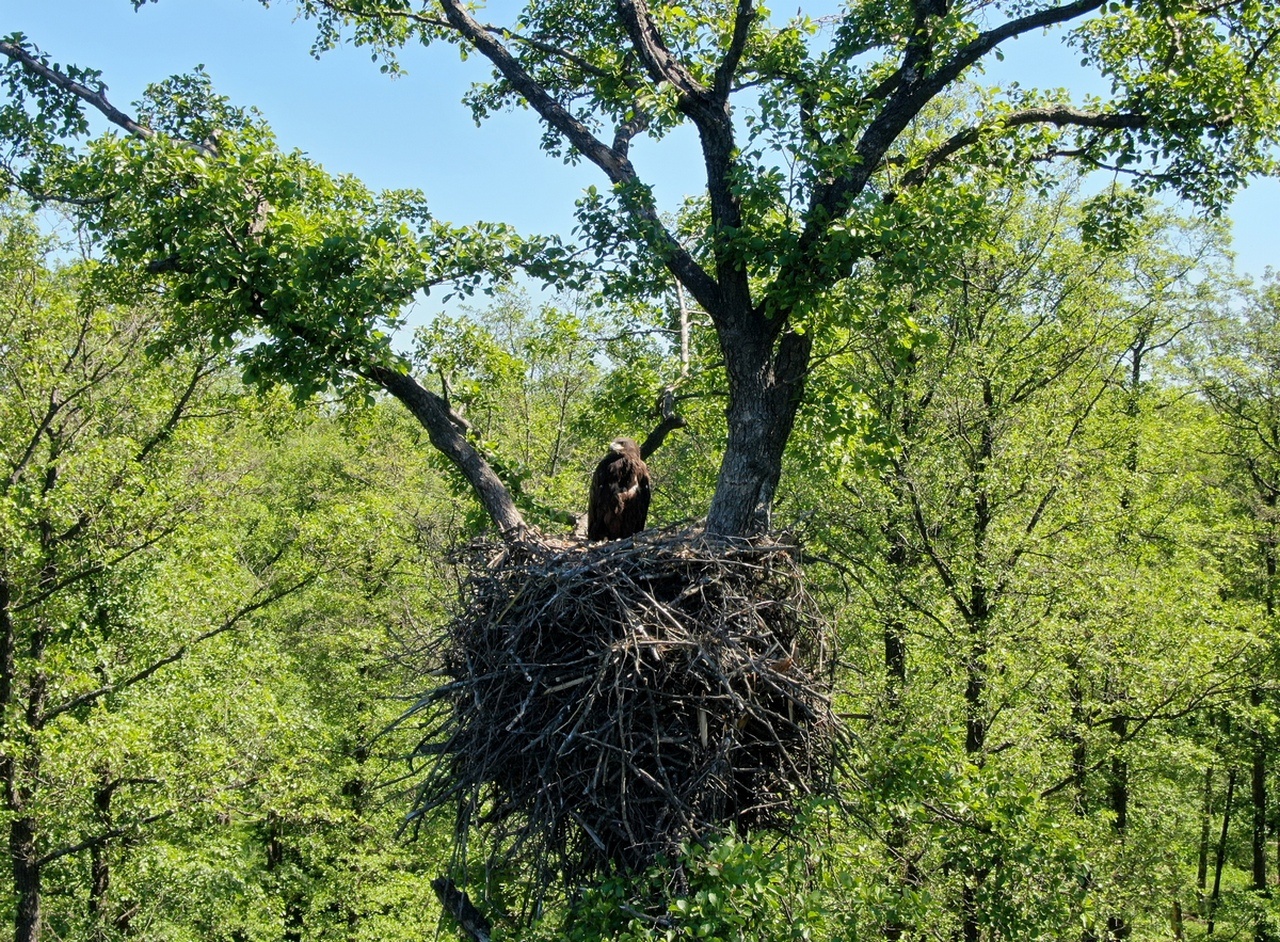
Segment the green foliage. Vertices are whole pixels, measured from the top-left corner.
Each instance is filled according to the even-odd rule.
[[[716,377],[682,378],[671,354],[674,330],[667,326],[671,311],[637,304],[625,307],[581,296],[565,295],[535,307],[527,294],[502,289],[489,307],[472,307],[459,316],[441,314],[416,332],[412,363],[428,384],[437,385],[457,413],[470,423],[469,433],[510,489],[530,521],[554,530],[572,523],[571,514],[585,511],[585,491],[592,469],[614,437],[623,433],[642,441],[656,420],[655,407],[666,388],[687,395]],[[694,482],[663,473],[670,453],[680,451],[669,463],[672,468],[687,467],[689,445],[679,431],[650,459],[657,477],[654,520],[676,519],[697,514],[698,500],[687,491]],[[721,416],[696,414],[695,432],[715,434],[723,422]]]
[[[82,101],[48,88],[11,63],[5,72],[14,116],[28,114],[44,135],[34,144],[14,119],[15,160],[43,178],[39,189],[13,169],[8,184],[77,205],[79,218],[109,261],[94,275],[103,293],[126,304],[163,294],[173,321],[157,345],[160,350],[189,349],[208,342],[215,351],[233,352],[251,386],[289,385],[299,402],[328,389],[348,390],[369,367],[402,364],[389,339],[401,325],[401,311],[417,294],[435,289],[466,296],[523,268],[542,278],[572,281],[568,255],[553,238],[521,238],[503,223],[458,227],[432,218],[421,192],[402,190],[374,193],[351,177],[334,177],[300,152],[281,153],[264,119],[217,94],[203,71],[150,86],[137,114],[147,133],[142,136],[103,135],[77,152],[68,141],[86,132]]]
[[[184,345],[207,336],[217,349],[236,350],[248,382],[269,385],[288,382],[300,400],[326,388],[347,388],[361,367],[397,363],[389,335],[400,326],[400,311],[418,291],[453,280],[464,291],[510,263],[504,253],[517,243],[505,226],[463,231],[431,220],[420,194],[397,192],[374,195],[351,178],[333,178],[301,155],[276,152],[265,128],[257,126],[218,137],[219,158],[211,159],[173,141],[100,140],[75,174],[76,189],[89,194],[106,185],[129,188],[133,198],[104,202],[88,222],[118,267],[107,274],[114,289],[123,294],[148,269],[164,269],[163,289],[177,304],[173,340]]]
[[[1166,350],[1221,300],[1230,283],[1215,270],[1215,232],[1182,227],[1123,192],[1105,197],[1130,211],[1112,240],[1097,238],[1098,202],[1045,201],[1011,188],[993,210],[974,219],[974,239],[937,253],[942,268],[923,286],[905,272],[877,266],[850,295],[861,330],[818,334],[822,359],[793,457],[796,474],[814,474],[807,500],[821,509],[810,526],[815,555],[836,558],[848,593],[843,647],[851,661],[850,711],[866,717],[850,799],[862,841],[848,841],[844,866],[863,889],[855,904],[885,931],[947,936],[976,930],[985,938],[1060,938],[1071,931],[1103,933],[1116,918],[1137,936],[1152,936],[1165,926],[1172,898],[1192,904],[1204,766],[1215,761],[1200,729],[1185,722],[1226,708],[1252,647],[1223,598],[1222,494],[1206,484],[1219,472],[1208,447],[1213,427],[1201,404],[1179,395]]]
[[[370,368],[413,366],[449,400],[535,523],[564,522],[606,440],[644,429],[659,393],[674,396],[691,427],[653,458],[659,520],[700,514],[725,440],[723,400],[739,333],[714,334],[696,310],[690,361],[675,362],[667,267],[682,250],[740,304],[709,304],[720,326],[800,332],[814,344],[781,518],[805,522],[815,586],[841,625],[843,706],[859,734],[837,812],[816,812],[807,832],[821,850],[728,834],[649,874],[619,876],[544,914],[535,938],[1165,938],[1175,902],[1182,935],[1267,933],[1277,907],[1251,876],[1259,830],[1274,840],[1276,708],[1276,284],[1233,307],[1214,231],[1171,222],[1148,197],[1167,189],[1215,214],[1250,175],[1275,172],[1278,9],[1274,3],[1111,2],[1064,28],[1086,63],[1112,85],[1107,99],[974,82],[991,25],[1044,8],[1020,3],[855,3],[824,22],[737,17],[739,3],[649,3],[664,48],[737,124],[719,126],[639,53],[615,6],[536,0],[493,30],[532,83],[604,141],[619,127],[659,142],[693,117],[730,138],[708,149],[708,190],[665,227],[641,176],[584,195],[577,229],[611,308],[533,307],[517,295],[428,326],[410,360],[391,344],[407,302],[431,288],[469,296],[521,268],[581,288],[589,281],[556,240],[521,238],[502,224],[459,228],[432,218],[421,193],[376,192],[278,148],[263,118],[218,96],[201,72],[154,85],[137,112],[145,130],[88,141],[84,101],[11,61],[3,70],[4,187],[71,201],[100,260],[60,270],[27,219],[8,212],[2,226],[0,571],[6,633],[0,754],[13,865],[40,863],[48,931],[64,938],[249,939],[423,938],[436,914],[425,887],[444,855],[430,831],[410,853],[392,842],[397,806],[374,791],[397,747],[375,736],[417,690],[393,652],[441,613],[433,562],[476,524],[474,505],[407,456],[425,447],[421,432],[378,401],[355,404]],[[322,49],[353,39],[394,73],[405,45],[445,41],[474,52],[449,21],[396,0],[297,0]],[[530,97],[511,68],[467,96],[477,121]],[[1051,161],[1071,157],[1126,181],[1081,201]],[[304,404],[335,388],[341,399],[300,413],[270,392],[282,383]],[[543,148],[566,161],[592,156],[549,129]],[[247,397],[225,370],[233,362],[263,396]],[[67,66],[60,72],[98,91],[100,74]],[[1168,361],[1182,344],[1194,383]],[[8,41],[54,65],[18,35]]]
[[[0,377],[0,434],[5,473],[0,492],[0,630],[4,731],[0,746],[8,837],[20,850],[5,871],[35,862],[38,886],[5,898],[0,916],[14,926],[19,899],[43,897],[43,926],[63,938],[278,939],[306,925],[309,938],[421,939],[438,919],[434,899],[422,893],[429,836],[412,852],[393,840],[402,814],[392,795],[377,791],[403,746],[376,737],[397,715],[409,680],[399,659],[437,608],[427,574],[457,530],[450,501],[409,458],[421,431],[390,407],[301,413],[276,397],[248,396],[209,355],[150,356],[168,324],[155,308],[102,306],[84,270],[52,266],[28,218],[12,210],[3,217],[4,372]]]
[[[827,939],[845,922],[818,877],[808,870],[813,863],[801,847],[782,844],[766,848],[731,833],[705,844],[685,847],[677,860],[636,877],[615,877],[585,891],[573,904],[562,924],[555,918],[545,919],[530,933],[517,936],[495,933],[495,938],[563,939],[573,942],[664,940],[668,942],[703,939],[731,942]]]
[[[73,152],[67,140],[88,134],[89,123],[77,99],[70,93],[21,68],[6,68],[0,81],[5,92],[5,102],[0,108],[0,128],[4,129],[6,152],[0,164],[0,190],[6,193],[15,188],[34,195],[47,194],[46,177],[70,160]],[[105,87],[100,71],[67,65],[63,68],[68,77],[89,88],[100,90]],[[40,63],[47,66],[61,66],[39,50],[21,32],[4,36],[4,41],[27,47]]]

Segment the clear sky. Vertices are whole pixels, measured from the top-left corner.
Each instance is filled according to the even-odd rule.
[[[405,56],[409,75],[392,80],[381,73],[365,51],[343,48],[311,57],[312,26],[293,20],[293,5],[283,0],[266,9],[255,0],[160,0],[135,12],[128,0],[0,0],[0,35],[21,31],[58,61],[101,69],[112,103],[126,109],[148,83],[204,64],[219,92],[262,111],[286,149],[300,148],[335,172],[353,173],[371,187],[415,187],[424,190],[437,217],[460,224],[482,219],[510,222],[523,232],[568,232],[573,226],[572,203],[586,186],[605,182],[594,166],[566,166],[538,151],[540,124],[529,110],[499,115],[477,128],[460,100],[469,85],[489,74],[480,56],[462,62],[453,49],[413,50]],[[1280,268],[1280,180],[1258,181],[1238,198],[1232,210],[1240,269],[1256,276],[1268,265]],[[673,208],[684,193],[696,191],[701,162],[692,133],[658,145],[638,139],[631,155],[642,176],[655,186],[664,208]],[[1020,72],[1023,85],[1068,83],[1073,54],[1045,49],[1024,38],[1010,48],[1003,71]]]

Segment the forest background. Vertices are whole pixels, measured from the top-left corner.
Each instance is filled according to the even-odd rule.
[[[1242,278],[1224,226],[1135,190],[1056,167],[1032,177],[974,171],[927,257],[864,266],[811,329],[817,346],[772,518],[803,537],[810,579],[840,650],[838,707],[853,733],[837,791],[814,799],[791,836],[737,832],[689,850],[676,884],[662,867],[547,899],[531,927],[520,866],[462,869],[507,937],[640,938],[1276,938],[1280,843],[1277,755],[1276,504],[1280,491],[1280,288],[1254,262]],[[415,782],[412,728],[382,735],[432,681],[437,630],[448,617],[460,575],[449,553],[491,525],[482,506],[399,402],[328,374],[304,349],[245,356],[243,334],[208,332],[187,308],[208,299],[133,289],[148,217],[190,153],[137,184],[149,196],[106,220],[81,189],[82,155],[58,150],[74,127],[18,127],[40,102],[4,112],[8,139],[48,149],[10,152],[3,246],[3,671],[5,820],[12,863],[6,918],[16,939],[423,939],[442,919],[430,882],[449,866],[451,821],[427,821],[409,841],[399,833]],[[547,244],[498,228],[465,231],[433,229],[456,250],[446,273],[389,267],[351,281],[349,300],[383,291],[430,313],[405,345],[414,373],[446,396],[530,523],[555,531],[582,506],[589,470],[612,435],[652,428],[654,403],[669,393],[686,423],[654,455],[656,525],[681,525],[705,515],[726,435],[723,356],[707,317],[667,281],[659,291],[584,278]],[[160,88],[138,113],[187,135],[207,113],[242,122],[201,78]],[[464,294],[524,265],[573,274],[580,291],[537,295],[504,284],[441,311],[430,306],[451,284]],[[298,162],[310,198],[378,222],[389,213],[359,186]],[[20,199],[48,181],[65,188],[37,218]],[[428,226],[448,213],[425,217],[411,196],[392,197],[393,209]],[[457,218],[490,215],[532,236],[539,220],[459,209]],[[120,156],[109,142],[84,160],[102,176]],[[233,201],[235,178],[212,180],[209,208]],[[869,298],[878,317],[839,312]],[[56,34],[30,36],[57,58]]]

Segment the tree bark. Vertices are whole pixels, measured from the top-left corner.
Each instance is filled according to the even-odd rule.
[[[1125,716],[1117,716],[1111,720],[1111,731],[1114,737],[1116,753],[1112,757],[1108,785],[1110,807],[1112,812],[1112,826],[1118,842],[1123,846],[1128,832],[1129,786],[1129,770],[1128,763],[1119,751],[1128,735],[1128,722]],[[1126,918],[1121,913],[1112,913],[1107,919],[1108,939],[1120,942],[1129,938],[1131,929]]]
[[[90,850],[90,889],[88,907],[92,942],[103,942],[107,939],[108,897],[110,886],[110,842],[105,841],[93,845]],[[94,818],[104,834],[113,830],[112,800],[116,785],[111,779],[109,770],[103,768],[99,774],[99,784],[94,793]]]
[[[1208,915],[1207,885],[1208,864],[1212,810],[1212,786],[1213,770],[1211,766],[1205,770],[1203,797],[1201,831],[1199,846],[1197,879],[1199,911],[1202,918]]]
[[[1226,848],[1237,774],[1235,769],[1229,771],[1221,829],[1217,845],[1212,893],[1209,900],[1206,935],[1214,935],[1217,904],[1220,898],[1222,875],[1225,863]]]
[[[1267,753],[1263,743],[1264,735],[1262,731],[1254,730],[1255,741],[1251,767],[1252,832],[1251,836],[1252,866],[1252,889],[1263,899],[1270,897],[1270,889],[1267,883],[1267,848],[1266,844],[1267,828]],[[1273,937],[1268,927],[1266,916],[1261,915],[1254,929],[1254,942],[1272,942]],[[1261,705],[1261,693],[1255,689],[1251,700],[1256,708]]]
[[[883,630],[885,676],[884,681],[886,715],[890,736],[897,736],[902,729],[905,721],[902,701],[907,681],[907,626],[898,607],[894,605],[885,619]],[[892,810],[890,826],[886,836],[890,866],[894,867],[901,887],[896,896],[899,900],[906,890],[917,888],[920,882],[918,868],[909,851],[911,832],[909,820],[906,815]],[[910,555],[905,540],[896,527],[891,526],[885,529],[892,546],[886,558],[890,568],[890,584],[896,586],[905,580]],[[886,942],[899,942],[911,926],[895,915],[884,924],[883,933]]]
[[[34,821],[22,808],[20,803],[15,810],[14,803],[10,801],[10,810],[20,814],[10,824],[9,846],[12,861],[13,891],[17,899],[14,927],[14,942],[39,942],[41,921],[42,877]]]
[[[897,606],[885,621],[883,631],[885,675],[885,692],[886,702],[893,722],[901,723],[900,709],[907,678],[907,654],[906,639],[907,627]],[[887,558],[890,566],[891,579],[896,586],[904,579],[909,556],[905,542],[897,532],[890,532],[889,537],[893,542]]]
[[[10,815],[9,842],[13,880],[13,892],[17,898],[14,927],[14,942],[39,942],[42,904],[42,867],[37,826],[32,810],[35,799],[34,784],[40,779],[41,757],[35,736],[44,699],[44,685],[40,677],[32,680],[32,689],[28,699],[25,728],[20,735],[22,758],[18,762],[11,756],[6,756],[0,766],[7,806]]]
[[[728,438],[707,520],[707,529],[710,534],[732,537],[742,536],[769,528],[772,503],[781,474],[783,456],[802,397],[811,346],[810,337],[788,332],[781,337],[776,352],[766,322],[759,323],[753,330],[720,335],[729,379]]]
[[[509,490],[476,449],[468,441],[455,422],[445,401],[429,391],[407,374],[382,366],[370,366],[363,370],[365,376],[387,391],[407,407],[427,431],[432,444],[455,465],[473,487],[480,502],[504,538],[517,537],[526,531],[526,524]]]
[[[489,942],[491,931],[490,922],[472,903],[467,894],[459,889],[449,878],[440,877],[433,880],[431,885],[446,912],[453,916],[461,930],[475,942]]]
[[[22,728],[9,736],[18,741],[17,756],[8,752],[0,763],[0,775],[10,816],[9,843],[15,897],[14,942],[39,942],[42,917],[42,865],[37,824],[34,814],[37,784],[40,780],[42,757],[37,736],[45,721],[47,683],[43,663],[48,637],[47,629],[37,614],[33,619],[26,655],[31,667],[22,714]],[[38,522],[42,560],[39,582],[40,593],[52,592],[58,581],[55,531],[46,519]],[[6,643],[4,652],[5,695],[17,699],[16,662],[11,659],[16,652],[17,632],[5,598]],[[59,475],[57,464],[50,464],[43,475],[43,491],[46,495],[54,491]]]
[[[1252,862],[1252,888],[1263,900],[1270,897],[1270,889],[1267,882],[1267,851],[1268,795],[1267,782],[1268,734],[1259,724],[1252,732],[1251,794],[1252,816],[1251,842]],[[1268,625],[1274,624],[1276,605],[1277,556],[1274,533],[1270,532],[1263,538],[1263,548],[1265,571],[1264,601]],[[1254,942],[1272,942],[1273,936],[1269,930],[1265,916],[1260,916],[1254,930]],[[1260,683],[1255,683],[1250,692],[1250,704],[1257,716],[1264,703],[1264,693]],[[1275,490],[1268,490],[1263,499],[1268,511],[1268,519],[1274,522],[1277,500]]]

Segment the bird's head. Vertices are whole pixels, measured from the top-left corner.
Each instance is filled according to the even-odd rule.
[[[626,437],[618,437],[611,442],[610,446],[610,450],[615,453],[624,453],[630,450],[636,450],[637,446],[634,440]]]

